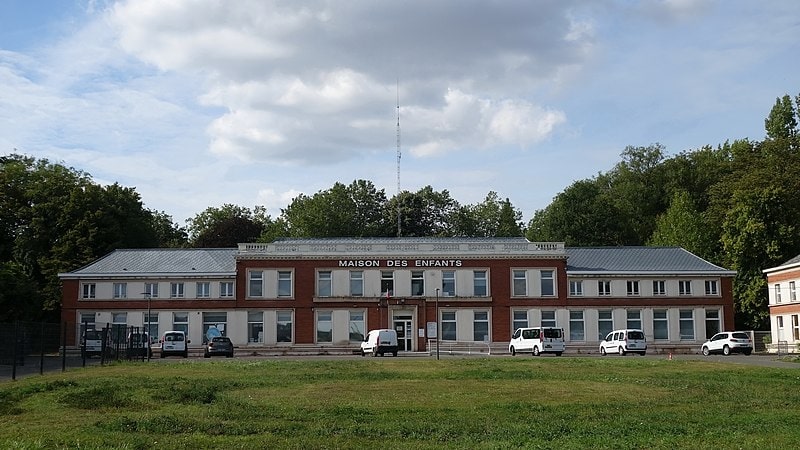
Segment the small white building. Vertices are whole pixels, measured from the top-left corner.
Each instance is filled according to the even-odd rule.
[[[794,353],[800,351],[800,295],[798,295],[798,285],[800,285],[800,254],[776,267],[763,270],[767,277],[769,303],[771,338],[771,348],[775,351],[786,351]]]

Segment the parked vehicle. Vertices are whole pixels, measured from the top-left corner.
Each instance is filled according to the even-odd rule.
[[[188,355],[188,345],[191,341],[187,339],[183,331],[166,331],[163,335],[160,341],[161,343],[161,352],[160,357],[163,358],[172,355],[181,356],[187,359]]]
[[[752,342],[748,333],[744,332],[721,332],[716,334],[703,344],[701,348],[703,355],[707,356],[712,353],[720,353],[727,356],[733,353],[742,353],[749,356],[753,350]]]
[[[537,327],[535,328],[518,328],[514,333],[509,343],[509,351],[513,356],[518,352],[531,352],[533,356],[538,356],[543,353],[552,353],[559,357],[565,350],[564,332],[562,328],[548,327]]]
[[[229,358],[234,357],[234,346],[230,338],[223,336],[217,336],[210,339],[204,346],[204,357],[209,358],[215,355],[222,355]]]
[[[126,350],[128,358],[148,357],[152,357],[152,351],[149,342],[149,337],[148,333],[138,332],[130,332],[127,337],[127,350]]]
[[[391,329],[378,329],[369,331],[369,332],[361,344],[361,353],[364,357],[368,352],[374,356],[382,356],[386,353],[392,353],[393,356],[397,356],[398,350],[398,343],[396,330]]]
[[[111,340],[111,333],[105,332],[103,330],[89,329],[84,331],[83,335],[81,337],[81,347],[82,357],[86,358],[94,356],[102,356],[105,352],[105,356],[109,358],[113,357],[115,353]]]
[[[622,356],[628,353],[637,353],[643,356],[646,354],[647,344],[644,332],[639,329],[622,329],[610,332],[600,344],[599,349],[600,354],[604,356],[609,353],[617,353]]]

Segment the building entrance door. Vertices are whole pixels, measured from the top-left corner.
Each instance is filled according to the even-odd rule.
[[[394,316],[393,325],[397,334],[398,342],[398,351],[413,351],[413,344],[414,338],[411,317],[403,315],[401,316]]]

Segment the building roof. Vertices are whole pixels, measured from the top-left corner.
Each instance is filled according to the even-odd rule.
[[[732,276],[736,273],[713,264],[679,247],[637,247],[567,247],[567,273],[572,274],[645,274],[649,273],[670,274],[690,274],[695,275]]]
[[[234,248],[212,249],[171,249],[156,248],[152,249],[122,249],[116,250],[86,266],[71,272],[58,275],[63,278],[71,278],[95,276],[132,276],[155,275],[191,276],[212,275],[222,276],[227,275],[234,276],[236,271],[235,256],[238,250]]]
[[[776,267],[768,268],[763,270],[763,273],[770,274],[768,273],[778,272],[789,269],[794,269],[800,266],[800,255],[798,255],[780,265]]]

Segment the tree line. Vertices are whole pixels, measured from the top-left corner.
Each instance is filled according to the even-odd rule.
[[[56,163],[17,154],[0,156],[0,308],[8,319],[58,320],[61,294],[58,273],[77,269],[118,248],[192,247],[232,247],[241,242],[270,242],[279,237],[493,237],[524,236],[533,241],[565,242],[568,246],[678,245],[716,264],[737,271],[734,288],[738,327],[760,329],[768,326],[766,281],[760,270],[777,265],[800,253],[800,188],[800,152],[798,148],[799,95],[793,99],[787,95],[778,99],[765,121],[766,137],[761,141],[740,140],[688,151],[669,157],[661,144],[624,148],[619,162],[610,170],[571,184],[525,224],[520,210],[491,190],[481,203],[462,205],[446,190],[436,191],[429,185],[415,192],[405,191],[391,197],[368,180],[355,180],[347,185],[340,183],[311,195],[300,194],[274,218],[261,205],[253,208],[230,204],[205,209],[179,226],[166,212],[147,209],[135,189],[114,184],[101,187],[88,173]]]

